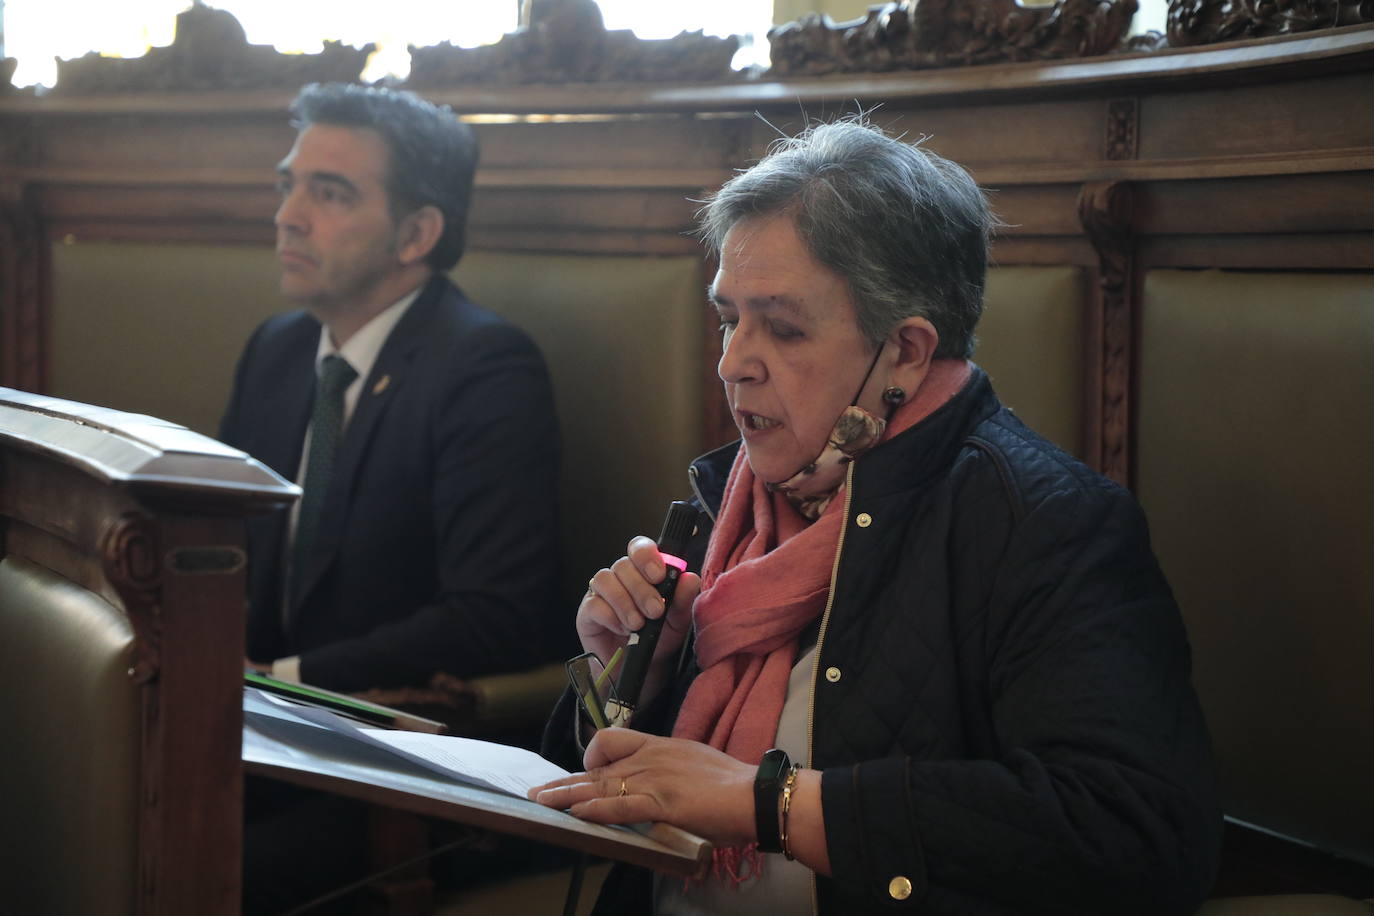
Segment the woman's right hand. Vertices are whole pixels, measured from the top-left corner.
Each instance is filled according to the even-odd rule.
[[[629,634],[641,628],[648,619],[657,619],[665,613],[664,602],[655,588],[666,577],[666,569],[654,540],[639,535],[629,542],[626,555],[596,573],[589,582],[589,588],[578,609],[576,621],[577,632],[584,650],[593,652],[604,661],[609,661],[615,651],[625,645]],[[655,655],[655,660],[673,657],[681,646],[690,626],[691,607],[701,588],[699,576],[683,572],[677,584]],[[645,701],[656,691],[654,671],[660,666],[654,663],[642,697]]]

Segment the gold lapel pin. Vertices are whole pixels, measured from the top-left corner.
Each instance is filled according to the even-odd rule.
[[[372,391],[373,395],[379,395],[387,389],[390,383],[390,374],[385,374],[374,384]]]

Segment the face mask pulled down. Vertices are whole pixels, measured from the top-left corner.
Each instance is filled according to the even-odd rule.
[[[845,481],[848,465],[881,440],[887,421],[852,403],[842,412],[819,455],[786,481],[765,484],[770,492],[781,492],[803,517],[813,521],[822,514]]]

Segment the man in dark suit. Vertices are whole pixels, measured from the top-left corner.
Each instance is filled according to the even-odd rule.
[[[292,105],[297,141],[278,167],[281,203],[275,218],[282,293],[302,308],[268,320],[254,332],[241,358],[219,437],[304,486],[298,507],[249,524],[248,662],[277,675],[341,691],[425,685],[437,671],[467,676],[532,667],[572,649],[570,618],[557,607],[556,481],[559,445],[551,388],[542,356],[524,333],[469,301],[446,275],[462,255],[478,145],[472,131],[448,112],[407,93],[338,84],[306,87]],[[344,799],[251,778],[246,787],[244,912],[279,913],[366,874],[366,809]]]
[[[559,447],[552,392],[542,357],[524,333],[466,299],[445,274],[462,255],[477,147],[474,133],[451,114],[407,93],[331,83],[306,87],[293,104],[296,144],[279,166],[281,203],[275,218],[282,293],[302,309],[272,318],[256,329],[241,358],[219,437],[304,486],[300,506],[250,525],[248,656],[252,663],[284,677],[343,691],[426,684],[437,671],[466,676],[530,667],[551,659],[568,644],[566,615],[557,612],[556,479]]]

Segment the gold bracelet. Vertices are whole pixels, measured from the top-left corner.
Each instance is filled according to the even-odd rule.
[[[782,814],[780,836],[782,851],[787,861],[794,861],[795,857],[791,853],[789,843],[789,818],[791,798],[797,781],[801,766],[798,762],[791,767],[782,792]]]

